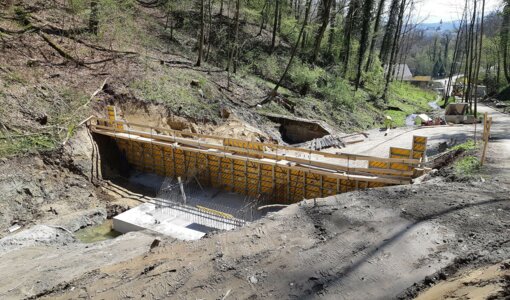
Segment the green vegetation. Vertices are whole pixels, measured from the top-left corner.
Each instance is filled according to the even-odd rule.
[[[155,63],[148,63],[148,69],[143,79],[137,79],[132,82],[130,87],[133,91],[135,96],[140,99],[167,105],[173,109],[180,115],[191,117],[198,119],[214,119],[218,117],[219,105],[215,99],[219,97],[218,92],[211,82],[200,73],[192,70],[175,69],[163,67]],[[199,87],[194,87],[190,85],[193,80],[199,81]]]
[[[455,172],[460,175],[464,176],[468,176],[472,175],[477,172],[480,168],[480,162],[478,158],[474,156],[465,156],[455,162],[454,167]]]
[[[0,134],[0,157],[15,155],[21,153],[49,150],[53,149],[58,143],[56,137],[50,134],[45,134],[25,135],[27,136],[20,135],[16,135],[12,137],[8,135],[4,135]]]
[[[396,108],[400,110],[390,109],[386,110],[385,114],[392,117],[394,126],[404,126],[406,117],[411,114],[419,112],[424,113],[431,110],[429,103],[434,101],[437,97],[435,93],[418,88],[406,83],[398,82],[394,82],[390,85],[389,106]]]
[[[471,138],[464,143],[457,145],[451,148],[451,150],[457,150],[468,151],[477,149],[477,146]]]

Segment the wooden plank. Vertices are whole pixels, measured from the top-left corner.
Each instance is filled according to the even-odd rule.
[[[486,156],[486,154],[488,146],[490,134],[490,131],[492,123],[492,117],[488,119],[487,126],[487,132],[485,136],[483,152],[482,151],[482,156],[479,164],[483,166]]]
[[[362,155],[355,154],[339,153],[335,154],[313,150],[297,148],[293,147],[255,142],[249,142],[252,144],[257,146],[266,147],[273,150],[278,151],[278,149],[282,149],[309,154],[316,154],[324,157],[333,158],[355,160],[367,161],[371,159],[389,162],[396,162],[407,163],[417,165],[420,163],[418,159],[399,159],[397,160],[389,158],[385,158]],[[222,146],[218,149],[223,149],[223,138],[207,135],[183,132],[178,132],[183,135],[218,140],[222,144],[213,144],[195,141],[190,139],[167,136],[157,134],[153,134],[154,138],[172,141],[195,146],[208,147],[213,146],[215,147]],[[138,124],[136,126],[147,128],[152,128],[158,130],[163,130],[177,132],[176,130],[172,130]],[[147,136],[147,133],[131,130],[123,130],[122,132],[129,132],[137,134],[141,136]],[[91,124],[91,127],[95,127],[100,129],[111,130],[111,128],[104,126]],[[133,125],[133,123],[128,123],[123,121],[117,120],[117,123]],[[262,154],[269,154],[269,153],[261,151],[256,151]],[[231,147],[234,148],[238,148],[240,151],[244,149],[240,147]],[[240,142],[247,142],[240,140],[236,140]],[[98,121],[102,119],[94,119]]]
[[[313,170],[314,173],[318,174],[322,174],[337,178],[366,180],[391,184],[408,184],[410,181],[397,178],[391,178],[375,176],[355,175],[347,175],[346,173],[330,172],[332,171],[318,168],[308,167],[286,165],[285,167],[290,169],[308,171]],[[136,142],[147,144],[153,143],[158,145],[167,146],[171,146],[177,149],[198,153],[207,153],[214,156],[233,159],[245,160],[258,163],[269,168],[274,164],[278,162],[274,161],[270,161],[256,158],[242,156],[228,153],[214,152],[208,150],[188,147],[176,144],[170,144],[158,141],[142,140],[136,140]],[[128,137],[116,135],[114,132],[98,132],[98,133],[122,139],[129,139]]]

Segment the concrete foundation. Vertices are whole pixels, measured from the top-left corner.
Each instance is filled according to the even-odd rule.
[[[158,205],[151,203],[144,203],[113,218],[113,226],[114,230],[123,233],[134,231],[145,230],[145,229],[153,231],[181,240],[197,240],[204,236],[208,231],[221,229],[228,230],[236,228],[234,225],[227,224],[216,219],[211,218],[206,213],[198,214],[190,209],[188,210],[182,207],[178,208],[166,207],[158,207]]]

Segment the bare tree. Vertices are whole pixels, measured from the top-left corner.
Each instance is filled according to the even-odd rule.
[[[200,0],[200,30],[198,52],[198,57],[197,61],[196,66],[201,66],[202,62],[204,44],[205,26],[205,0]]]
[[[360,48],[358,54],[358,62],[356,79],[355,84],[355,88],[357,91],[360,85],[365,55],[368,45],[370,32],[372,11],[374,3],[374,0],[365,0],[363,7],[363,14],[362,23],[363,21],[360,43]]]
[[[300,41],[303,35],[304,30],[308,23],[308,18],[311,8],[311,6],[312,0],[307,0],[306,5],[305,19],[304,20],[301,28],[296,42],[293,48],[292,49],[291,55],[288,63],[280,79],[273,89],[271,94],[269,98],[271,98],[275,96],[276,95],[279,88],[283,82],[293,61],[298,49]]]
[[[277,31],[278,27],[278,22],[279,10],[280,0],[275,0],[275,1],[274,20],[272,36],[271,47],[270,52],[273,52],[275,47]]]
[[[99,24],[98,17],[98,0],[91,0],[90,3],[90,7],[89,26],[89,31],[95,35],[99,34],[98,33],[98,28]]]
[[[316,33],[313,51],[312,54],[310,61],[313,64],[317,60],[319,53],[322,40],[325,32],[327,28],[330,17],[330,13],[333,0],[322,0],[321,2],[322,8],[321,21],[322,21],[321,25]]]

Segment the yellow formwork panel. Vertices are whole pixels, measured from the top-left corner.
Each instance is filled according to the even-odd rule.
[[[386,169],[388,169],[388,163],[384,162],[376,161],[369,161],[368,165],[370,169],[371,168]]]
[[[176,177],[189,175],[189,170],[194,170],[199,178],[212,186],[254,197],[262,195],[266,197],[272,197],[274,201],[282,203],[291,203],[308,198],[327,197],[341,192],[345,192],[360,188],[385,186],[381,183],[358,183],[348,180],[342,180],[316,173],[312,170],[303,171],[294,169],[290,167],[223,157],[164,146],[147,144],[135,141],[127,141],[117,140],[118,146],[124,153],[129,163],[138,170],[156,173],[160,175]],[[385,162],[382,167],[387,167]]]

